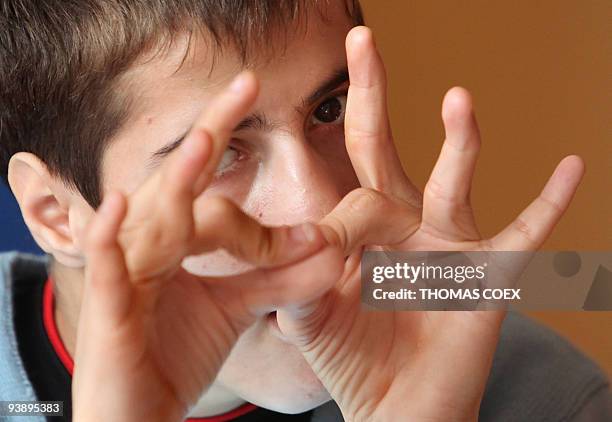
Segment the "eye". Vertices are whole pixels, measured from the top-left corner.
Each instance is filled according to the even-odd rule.
[[[341,95],[333,97],[326,100],[317,107],[313,113],[312,118],[312,123],[316,125],[325,124],[338,124],[343,122],[346,108],[347,96],[345,95]]]
[[[224,153],[218,166],[216,172],[221,173],[230,168],[239,158],[239,152],[235,149],[229,146]]]

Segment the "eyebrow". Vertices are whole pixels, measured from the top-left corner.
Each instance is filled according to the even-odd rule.
[[[303,110],[313,105],[330,92],[349,81],[349,74],[347,66],[335,71],[326,79],[308,96],[301,101],[298,110]],[[251,114],[242,120],[233,131],[247,130],[248,129],[252,130],[269,131],[275,126],[263,113],[255,113]],[[189,130],[173,141],[153,153],[151,157],[150,166],[154,166],[162,159],[178,148],[191,129]]]

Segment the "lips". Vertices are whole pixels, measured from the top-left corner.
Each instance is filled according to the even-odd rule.
[[[290,343],[288,339],[281,331],[278,324],[277,317],[277,312],[275,311],[266,315],[265,320],[266,320],[266,324],[271,334],[276,337],[283,341],[283,342]]]
[[[274,328],[280,332],[280,329],[278,325],[277,318],[277,312],[275,311],[270,313],[266,316],[267,323],[270,327],[274,329]]]

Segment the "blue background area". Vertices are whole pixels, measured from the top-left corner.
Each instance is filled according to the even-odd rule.
[[[0,252],[16,250],[26,252],[41,254],[43,253],[37,246],[24,223],[18,206],[12,194],[7,186],[2,182],[0,182]]]

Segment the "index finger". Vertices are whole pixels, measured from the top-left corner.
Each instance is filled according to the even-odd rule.
[[[188,154],[192,151],[196,156],[203,145],[208,149],[193,171],[185,168],[185,159],[170,157],[165,172],[170,173],[166,178],[169,185],[174,186],[178,190],[188,190],[193,198],[198,197],[210,182],[218,166],[232,133],[255,102],[258,92],[258,85],[255,75],[249,71],[244,71],[237,76],[205,109],[193,125],[179,149]]]

